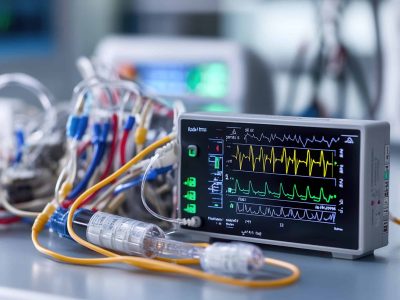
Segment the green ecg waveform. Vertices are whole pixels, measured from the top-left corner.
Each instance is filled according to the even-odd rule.
[[[336,199],[336,195],[326,194],[323,187],[320,188],[318,194],[312,194],[309,186],[306,187],[304,193],[300,193],[298,189],[296,184],[292,185],[291,191],[285,191],[284,187],[282,183],[280,183],[278,191],[272,191],[269,186],[265,181],[263,190],[257,190],[255,189],[251,180],[249,180],[247,188],[241,187],[239,182],[236,178],[234,187],[229,187],[227,191],[228,194],[237,195],[241,194],[244,195],[252,195],[262,197],[270,197],[278,199],[282,199],[285,198],[290,200],[299,199],[303,201],[309,201],[318,202],[318,204],[322,200],[326,203],[330,203],[332,199]]]
[[[258,155],[256,154],[252,145],[249,146],[248,151],[242,152],[239,146],[237,145],[235,154],[231,156],[238,161],[239,169],[242,170],[244,161],[247,160],[250,164],[252,171],[255,171],[258,165],[260,165],[264,173],[266,171],[268,163],[272,168],[272,172],[275,173],[276,168],[276,164],[280,164],[284,166],[285,174],[293,173],[293,174],[298,176],[299,168],[302,164],[307,170],[308,176],[313,176],[315,166],[316,167],[322,170],[322,174],[325,178],[328,174],[333,177],[334,168],[333,151],[328,160],[324,151],[320,150],[317,160],[311,156],[311,150],[307,148],[305,158],[300,158],[296,149],[293,150],[292,154],[289,154],[287,149],[284,146],[280,155],[275,152],[277,152],[273,146],[269,152],[263,148],[265,147],[259,147]]]

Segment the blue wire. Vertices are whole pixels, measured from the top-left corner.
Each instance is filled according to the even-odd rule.
[[[21,162],[22,160],[23,154],[23,150],[25,143],[24,132],[21,130],[17,130],[15,133],[17,144],[17,150],[16,155],[14,160],[14,164],[17,164]]]
[[[75,187],[70,193],[67,197],[67,199],[72,200],[78,197],[81,193],[87,186],[96,169],[100,164],[103,158],[105,152],[108,133],[111,126],[110,122],[108,122],[103,125],[103,129],[99,124],[94,124],[94,141],[93,139],[94,147],[94,152],[93,159],[90,164],[82,180]]]
[[[113,194],[116,195],[126,190],[139,185],[143,180],[144,175],[141,175],[126,183],[117,186],[115,189]],[[172,166],[167,166],[169,167],[165,167],[152,170],[149,172],[146,179],[147,181],[156,179],[158,175],[164,174],[172,170]]]

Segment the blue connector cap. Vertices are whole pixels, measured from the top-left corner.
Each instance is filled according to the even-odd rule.
[[[89,119],[90,118],[86,115],[85,115],[81,117],[80,120],[75,137],[77,140],[81,140],[83,137],[86,131],[88,125]]]
[[[135,124],[135,117],[131,116],[129,116],[125,123],[124,128],[124,130],[131,131],[129,130],[133,130],[132,129]]]
[[[48,222],[48,226],[50,231],[56,233],[61,237],[66,238],[73,240],[68,232],[67,226],[67,222],[69,213],[69,210],[61,207],[58,207]],[[89,222],[90,218],[93,214],[93,212],[86,209],[82,208],[77,210],[74,214],[74,230],[79,230],[76,231],[78,235],[83,236],[86,234],[82,231],[85,227],[85,225]]]
[[[67,122],[66,128],[67,134],[67,136],[71,138],[74,138],[77,133],[78,128],[80,121],[80,117],[79,117],[75,115],[70,115]]]
[[[67,209],[61,207],[57,208],[48,222],[49,228],[49,230],[53,232],[58,234],[60,237],[65,238],[72,239],[68,232],[67,227],[68,209]]]

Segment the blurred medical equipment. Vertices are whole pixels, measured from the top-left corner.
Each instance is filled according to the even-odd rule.
[[[198,38],[148,37],[118,36],[110,36],[99,43],[95,52],[95,59],[107,65],[113,66],[123,79],[135,80],[149,95],[157,95],[165,98],[182,100],[188,110],[249,112],[250,113],[273,113],[273,90],[269,71],[265,62],[261,62],[259,58],[249,50],[242,47],[234,42],[214,39]]]
[[[313,47],[311,41],[304,41],[299,47],[290,72],[290,78],[286,102],[283,110],[283,114],[293,114],[293,110],[298,93],[300,76],[305,72],[309,72],[312,84],[310,104],[300,115],[314,117],[337,117],[342,118],[348,116],[349,102],[349,85],[354,83],[361,105],[357,105],[363,110],[363,118],[376,118],[379,109],[382,101],[383,77],[383,59],[379,12],[379,0],[373,0],[369,1],[372,14],[376,50],[375,51],[374,63],[376,72],[372,77],[364,71],[362,62],[355,54],[351,48],[347,47],[343,39],[342,24],[344,11],[349,2],[340,0],[325,0],[314,2],[319,20],[319,38],[316,54],[308,68],[307,61],[307,55]],[[332,79],[336,86],[336,101],[334,111],[330,111],[324,103],[324,96],[321,92],[321,88],[326,78]],[[369,81],[375,83],[370,86]]]
[[[0,90],[14,86],[28,90],[37,97],[42,108],[42,112],[35,106],[17,99],[3,99],[1,112],[3,124],[0,130],[2,141],[0,149],[0,169],[1,207],[16,217],[3,212],[4,216],[0,220],[0,224],[8,224],[19,220],[19,217],[36,217],[38,209],[42,209],[52,196],[52,186],[54,185],[60,161],[63,155],[65,138],[64,129],[67,113],[62,107],[53,107],[54,99],[50,92],[37,80],[25,74],[13,73],[0,75]]]

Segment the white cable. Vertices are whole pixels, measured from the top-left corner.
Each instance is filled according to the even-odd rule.
[[[44,85],[34,78],[26,74],[20,73],[11,73],[7,74],[0,75],[0,89],[13,85],[27,89],[35,95],[39,101],[41,105],[46,112],[50,112],[53,109],[54,97]]]
[[[141,186],[141,196],[142,202],[146,210],[153,216],[161,220],[168,222],[182,225],[186,225],[192,227],[199,227],[201,223],[201,222],[200,218],[195,216],[189,219],[181,218],[176,218],[176,219],[168,217],[163,216],[157,213],[150,208],[147,203],[145,195],[145,187],[148,174],[156,160],[160,158],[160,153],[156,153],[152,158],[149,163],[143,176],[143,180]]]
[[[9,73],[7,74],[0,75],[0,89],[3,89],[9,86],[15,86],[23,88],[35,95],[42,107],[45,113],[45,121],[42,125],[40,130],[36,132],[36,134],[41,131],[40,137],[46,138],[52,131],[56,123],[56,112],[54,108],[53,109],[54,98],[48,89],[40,82],[34,78],[26,74],[20,73]],[[29,162],[34,162],[39,155],[42,147],[37,147],[29,156]],[[33,134],[30,136],[34,136]]]
[[[0,203],[3,207],[5,209],[11,213],[13,214],[22,217],[35,218],[40,214],[37,212],[31,212],[25,211],[18,209],[11,205],[8,201],[8,196],[3,193],[3,195],[0,200]]]

